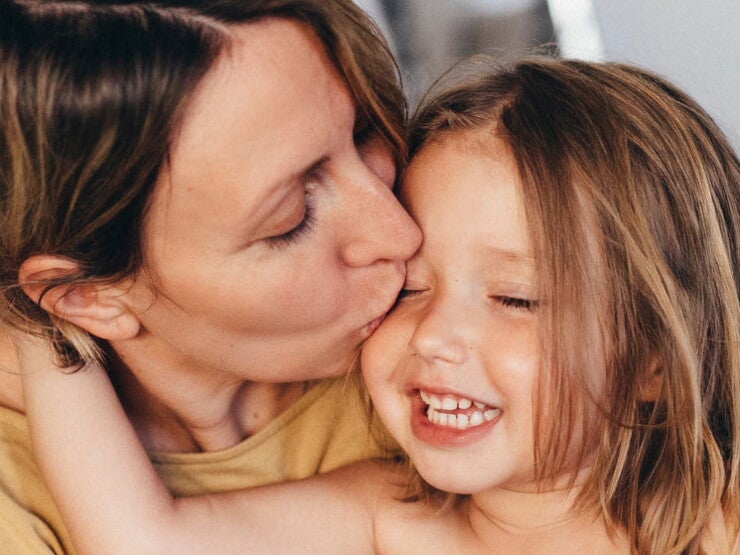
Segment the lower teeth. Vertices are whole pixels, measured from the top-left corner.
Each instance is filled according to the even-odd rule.
[[[463,429],[479,426],[486,422],[490,421],[497,417],[500,413],[500,409],[494,408],[483,411],[473,411],[468,417],[468,414],[458,414],[441,412],[429,406],[426,414],[429,422],[435,425]]]

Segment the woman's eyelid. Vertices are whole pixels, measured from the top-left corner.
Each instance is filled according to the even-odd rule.
[[[304,175],[302,180],[303,192],[303,211],[299,223],[287,231],[265,239],[270,247],[278,247],[287,245],[296,241],[303,235],[311,231],[314,223],[314,193],[316,186],[321,179],[323,171],[320,167],[313,168]]]

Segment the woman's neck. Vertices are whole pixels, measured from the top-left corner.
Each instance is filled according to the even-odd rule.
[[[302,396],[308,384],[303,382],[283,384],[259,383],[236,379],[204,369],[186,369],[186,365],[163,356],[154,349],[129,342],[114,347],[121,356],[112,356],[109,373],[123,405],[145,447],[151,451],[184,452],[213,451],[228,448],[259,431]],[[4,329],[0,325],[0,405],[20,412],[24,410],[23,395],[15,349]]]
[[[203,368],[188,368],[180,361],[165,359],[143,349],[116,345],[116,352],[120,355],[110,362],[110,375],[121,400],[145,448],[152,451],[183,452],[214,451],[228,448],[259,431],[305,393],[306,383],[278,384],[251,382]]]
[[[572,488],[564,488],[538,492],[531,489],[494,489],[472,495],[468,507],[469,522],[476,536],[501,552],[541,553],[545,554],[562,553],[630,553],[629,543],[617,533],[613,538],[608,534],[606,525],[596,509],[573,510],[573,504],[580,490],[577,485]]]

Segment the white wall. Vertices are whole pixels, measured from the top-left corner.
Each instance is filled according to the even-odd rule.
[[[394,48],[394,38],[390,28],[384,8],[382,4],[381,0],[354,0],[357,5],[358,5],[373,19],[385,36],[391,47]]]
[[[632,62],[641,65],[667,77],[697,99],[726,132],[736,150],[740,152],[740,0],[592,0],[606,59]]]

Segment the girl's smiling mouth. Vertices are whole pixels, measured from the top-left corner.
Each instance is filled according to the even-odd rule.
[[[464,445],[475,441],[487,433],[501,418],[502,408],[456,394],[448,393],[436,393],[426,389],[413,389],[410,396],[412,406],[411,427],[416,438],[424,442],[439,446],[455,446]]]

